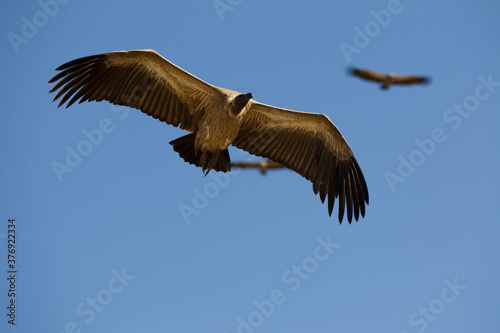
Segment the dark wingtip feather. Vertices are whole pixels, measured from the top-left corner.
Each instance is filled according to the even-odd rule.
[[[345,181],[343,180],[341,180],[340,190],[339,197],[339,209],[338,214],[339,222],[341,223],[343,219],[345,208],[345,195],[346,197],[345,188]]]
[[[83,57],[72,60],[65,63],[56,68],[57,71],[65,70],[78,64],[82,64],[88,61],[93,60],[91,61],[96,61],[102,58],[105,54],[97,54],[99,55],[95,55],[87,56]]]

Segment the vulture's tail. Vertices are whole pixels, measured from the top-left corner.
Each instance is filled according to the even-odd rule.
[[[226,172],[231,170],[231,165],[229,153],[227,149],[222,150],[215,152],[204,150],[200,151],[196,155],[195,148],[195,143],[196,133],[191,133],[170,142],[173,147],[174,151],[178,152],[181,158],[188,163],[193,164],[202,168],[206,176],[210,170]]]

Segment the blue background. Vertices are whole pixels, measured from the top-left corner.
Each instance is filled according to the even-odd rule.
[[[8,280],[0,280],[0,331],[6,332],[496,332],[500,331],[499,213],[499,124],[500,87],[478,88],[483,100],[474,97],[481,77],[500,83],[499,1],[401,1],[389,19],[385,14],[394,1],[218,1],[229,6],[218,12],[213,1],[96,1],[41,2],[31,1],[1,3],[1,101],[0,276],[7,277],[7,218],[15,217],[17,225],[17,327],[7,324]],[[212,84],[243,92],[252,92],[256,101],[287,108],[327,114],[342,132],[356,156],[369,186],[370,201],[365,218],[350,225],[328,216],[327,209],[313,193],[311,183],[291,171],[271,171],[264,177],[255,170],[234,173],[217,179],[182,161],[167,142],[187,133],[133,110],[98,102],[57,109],[47,83],[59,65],[79,57],[111,51],[152,48],[177,65]],[[348,66],[432,76],[432,83],[426,86],[394,87],[384,92],[375,84],[345,75]],[[53,168],[54,163],[66,164],[68,149],[87,149],[86,156],[59,179]],[[108,131],[96,145],[89,145],[83,131],[92,131],[105,121]],[[478,102],[464,118],[453,112],[454,105]],[[233,162],[254,158],[231,148]],[[318,238],[335,244],[331,254],[319,247]],[[440,129],[446,139],[430,145],[433,131]],[[184,219],[179,208],[191,206],[193,214]],[[403,171],[402,158],[418,165]],[[390,185],[388,172],[403,178]],[[428,143],[425,155],[414,141]],[[354,53],[343,52],[347,44],[357,48]],[[370,35],[356,38],[358,29]],[[194,195],[202,192],[205,200]]]

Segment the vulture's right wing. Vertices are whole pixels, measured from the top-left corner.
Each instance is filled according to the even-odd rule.
[[[56,95],[54,101],[63,96],[59,104],[61,107],[70,97],[67,107],[79,100],[80,103],[86,101],[100,101],[105,100],[115,104],[136,108],[153,117],[172,125],[192,132],[197,130],[199,121],[206,109],[224,101],[224,94],[221,89],[207,83],[178,67],[152,50],[134,50],[113,52],[80,58],[64,64],[56,69],[62,71],[52,78],[49,83],[57,82],[50,92],[54,92],[60,89]]]
[[[387,79],[387,75],[385,74],[370,70],[365,70],[359,69],[351,68],[348,70],[349,74],[359,77],[366,80],[377,82],[382,82]]]

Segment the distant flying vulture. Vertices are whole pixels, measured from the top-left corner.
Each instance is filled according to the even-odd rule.
[[[282,169],[287,167],[283,165],[283,164],[268,160],[263,160],[259,162],[240,162],[232,163],[232,167],[241,168],[254,168],[259,169],[262,175],[266,174],[267,170],[274,169]]]
[[[212,170],[226,172],[232,170],[227,146],[232,145],[255,155],[270,159],[284,165],[312,182],[314,194],[318,193],[323,203],[328,193],[328,212],[331,217],[335,199],[339,200],[338,217],[341,223],[346,209],[349,224],[353,216],[356,220],[365,214],[365,206],[369,201],[367,186],[360,168],[350,148],[340,132],[325,114],[292,111],[255,102],[251,93],[241,94],[235,91],[214,86],[203,81],[173,64],[152,50],[133,50],[108,53],[84,57],[66,63],[55,69],[61,71],[48,82],[57,84],[49,92],[58,91],[53,101],[62,97],[58,107],[68,101],[67,108],[75,102],[106,100],[114,104],[136,108],[158,120],[193,133],[169,142],[176,152],[188,163],[201,167],[205,174]],[[238,75],[238,68],[232,68],[234,72]]]
[[[353,68],[349,68],[347,73],[369,81],[379,82],[382,83],[381,89],[388,89],[391,84],[405,85],[418,84],[425,84],[431,81],[428,77],[422,77],[410,75],[397,75],[392,73],[386,74],[370,70],[357,69]]]

